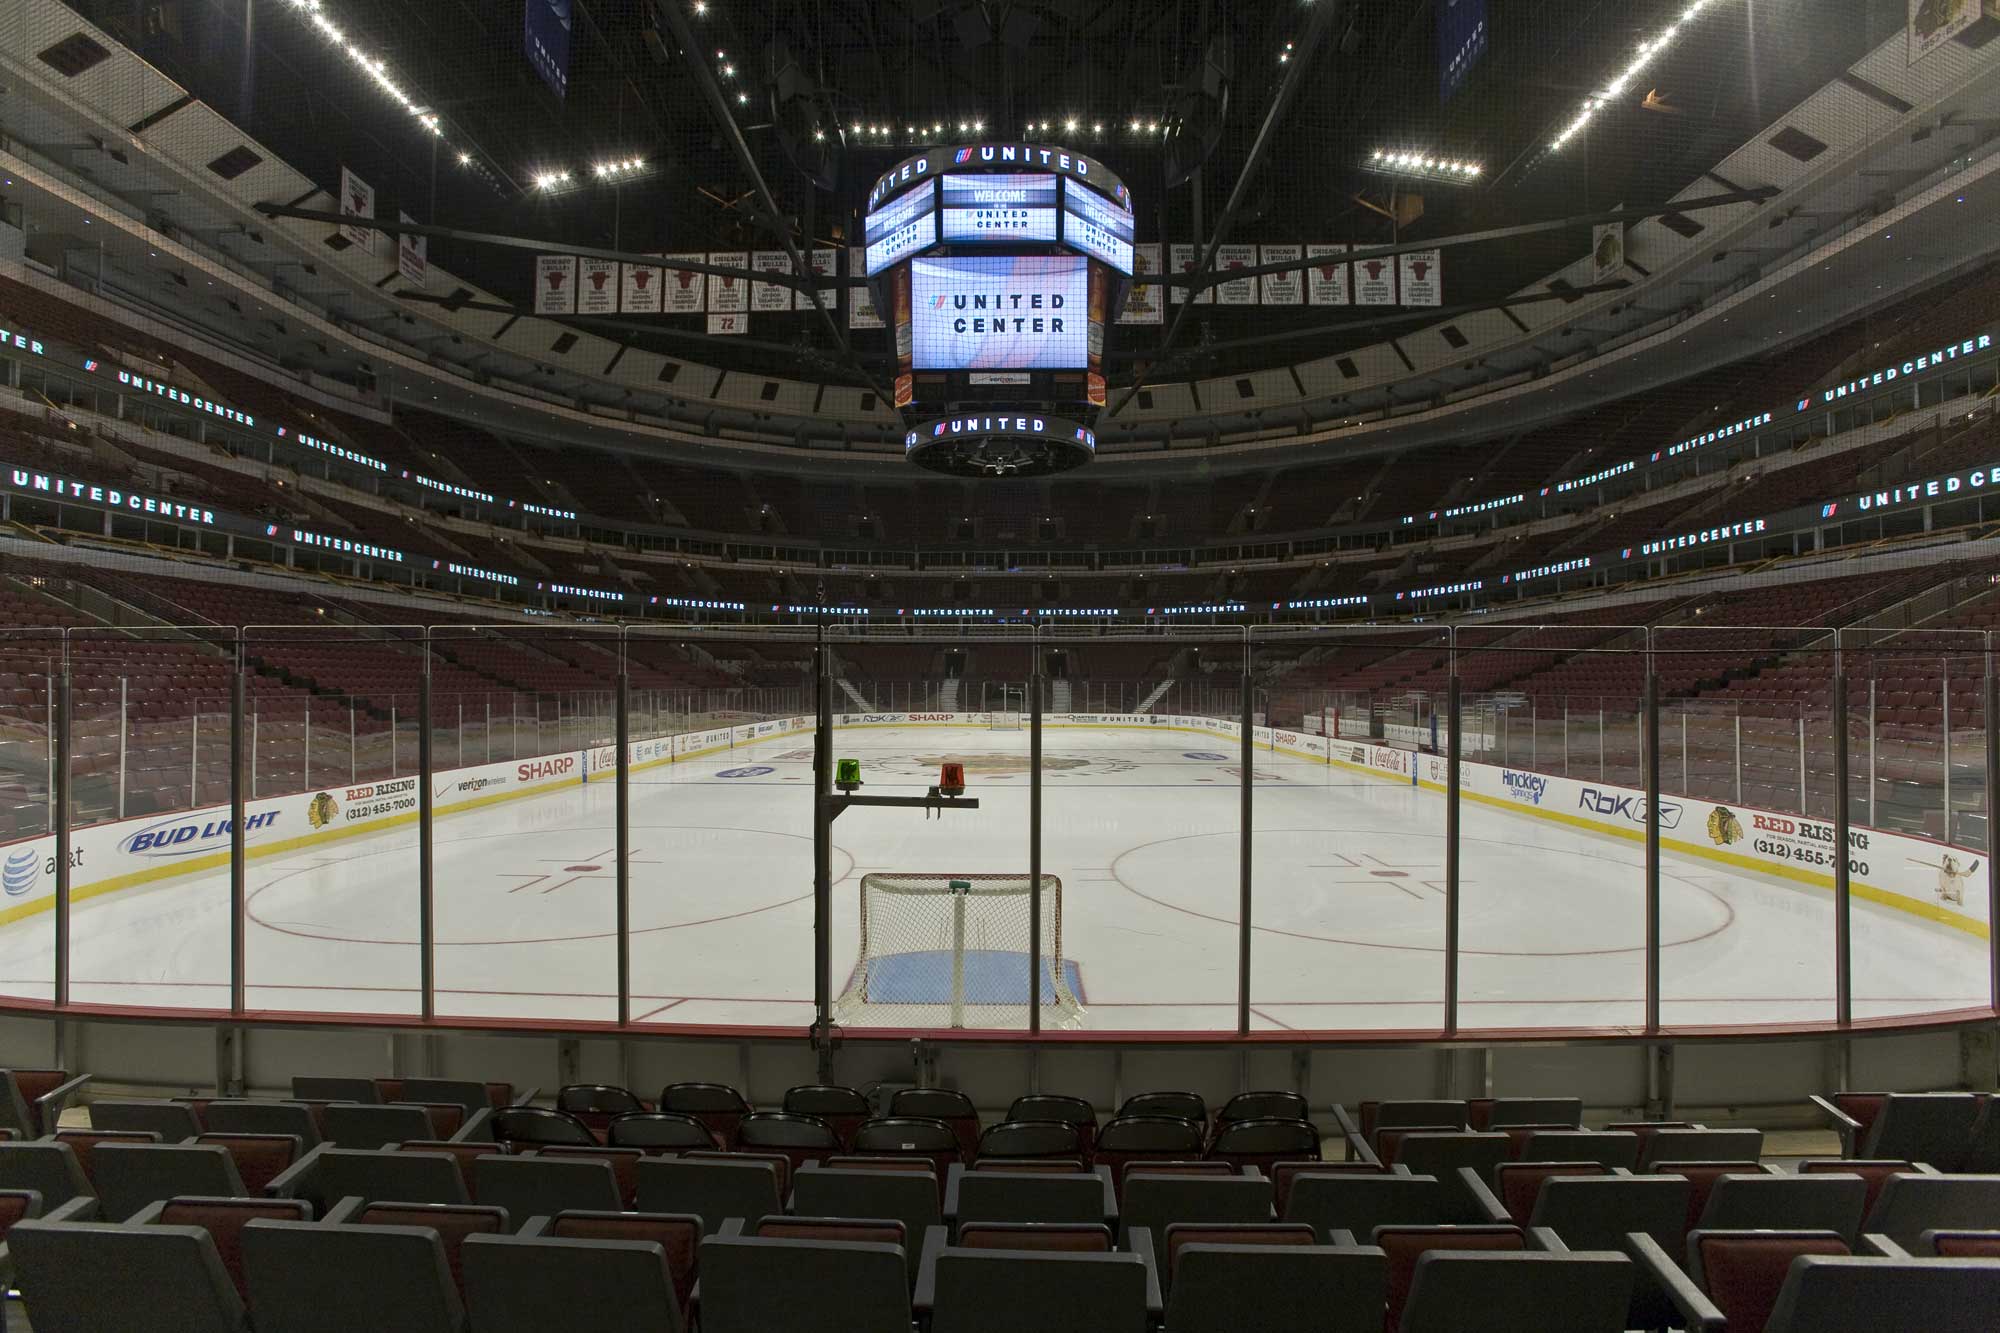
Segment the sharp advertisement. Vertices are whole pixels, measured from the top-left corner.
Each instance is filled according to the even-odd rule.
[[[1083,369],[1088,361],[1089,265],[1084,257],[974,257],[920,258],[911,262],[914,368],[919,370],[1032,369]]]

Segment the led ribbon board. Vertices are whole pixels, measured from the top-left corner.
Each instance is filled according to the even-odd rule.
[[[1097,442],[1094,432],[1080,422],[1041,413],[1015,412],[959,415],[925,421],[907,432],[905,442],[908,459],[930,470],[957,476],[1014,477],[1045,475],[1074,468],[1094,457]]]

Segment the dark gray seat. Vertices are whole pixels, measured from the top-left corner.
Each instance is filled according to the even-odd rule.
[[[944,1216],[955,1225],[971,1222],[1107,1223],[1115,1220],[1119,1208],[1109,1188],[1108,1170],[1070,1174],[1048,1174],[990,1170],[969,1171],[955,1164],[948,1172],[944,1205]]]
[[[679,1333],[685,1326],[663,1247],[656,1242],[563,1239],[544,1236],[478,1235],[468,1237],[460,1251],[467,1310],[478,1333],[545,1333],[559,1329],[587,1330],[591,1333]]]
[[[461,1204],[470,1202],[464,1177],[457,1158],[443,1153],[339,1149],[324,1144],[273,1180],[266,1192],[275,1197],[295,1197],[310,1200],[321,1213],[343,1198],[356,1197],[367,1203],[381,1201],[420,1203]]]
[[[1127,1175],[1122,1194],[1120,1216],[1121,1247],[1127,1245],[1133,1228],[1146,1228],[1155,1238],[1164,1236],[1169,1225],[1179,1223],[1267,1222],[1273,1220],[1271,1181],[1260,1176],[1211,1177],[1149,1174],[1140,1166]],[[1295,1201],[1301,1180],[1294,1183],[1292,1196]]]
[[[1623,1253],[1474,1252],[1433,1250],[1418,1257],[1399,1333],[1464,1333],[1468,1330],[1515,1330],[1526,1333],[1623,1333],[1635,1267]]]
[[[1680,1161],[1724,1161],[1737,1160],[1754,1164],[1761,1156],[1763,1133],[1760,1129],[1701,1129],[1667,1128],[1655,1131],[1646,1140],[1642,1148],[1639,1166],[1641,1170],[1655,1170],[1658,1163]]]
[[[1648,1235],[1670,1255],[1683,1248],[1690,1186],[1684,1178],[1673,1176],[1555,1176],[1542,1182],[1530,1219],[1530,1226],[1550,1228],[1571,1250],[1623,1250],[1625,1236],[1635,1232]]]
[[[472,1191],[480,1203],[504,1207],[514,1219],[551,1215],[566,1210],[617,1211],[624,1205],[611,1162],[600,1159],[488,1154],[475,1159],[472,1164]]]
[[[94,1150],[94,1169],[102,1214],[106,1221],[123,1221],[152,1203],[178,1196],[243,1197],[248,1194],[229,1150],[218,1145],[104,1143]]]
[[[902,1247],[877,1243],[784,1240],[711,1235],[702,1242],[699,1266],[700,1325],[704,1333],[882,1333],[909,1333],[911,1314],[907,1267]]]
[[[715,1235],[728,1218],[750,1221],[782,1211],[775,1167],[769,1163],[647,1158],[637,1163],[637,1207],[641,1212],[693,1214],[702,1217],[705,1233]]]
[[[131,1227],[101,1223],[27,1221],[16,1224],[6,1236],[26,1310],[38,1333],[100,1333],[105,1330],[170,1329],[178,1333],[246,1333],[250,1326],[243,1302],[206,1229],[190,1226]]]
[[[1855,1156],[1865,1159],[1922,1162],[1942,1172],[1957,1171],[1973,1148],[1971,1136],[1981,1110],[1980,1100],[1972,1093],[1889,1093]]]
[[[676,1112],[636,1112],[612,1118],[607,1128],[607,1145],[619,1147],[635,1147],[651,1151],[715,1150],[716,1144],[710,1129],[693,1116]]]
[[[299,1140],[301,1151],[307,1151],[321,1143],[321,1135],[309,1107],[302,1102],[217,1099],[208,1103],[202,1115],[203,1126],[206,1131],[220,1133],[249,1133],[289,1135]]]
[[[1638,1165],[1640,1146],[1639,1135],[1628,1131],[1551,1130],[1530,1133],[1518,1160],[1525,1162],[1593,1162],[1609,1167],[1632,1170]],[[1695,1160],[1682,1153],[1684,1159]]]
[[[153,1132],[159,1134],[162,1142],[175,1143],[198,1134],[202,1131],[192,1108],[185,1103],[155,1099],[106,1099],[92,1102],[89,1111],[92,1128],[100,1130]]]
[[[1852,1246],[1858,1240],[1867,1198],[1867,1182],[1857,1175],[1832,1174],[1789,1175],[1725,1174],[1715,1181],[1697,1224],[1702,1230],[1730,1230],[1833,1231]]]
[[[1458,1174],[1460,1167],[1472,1168],[1480,1179],[1491,1179],[1494,1166],[1508,1159],[1511,1143],[1506,1133],[1438,1131],[1408,1134],[1401,1139],[1396,1161],[1413,1175],[1436,1177],[1444,1191],[1449,1222],[1482,1223],[1486,1217]]]
[[[1492,1099],[1484,1113],[1485,1127],[1490,1130],[1501,1130],[1509,1127],[1533,1125],[1563,1125],[1581,1127],[1582,1103],[1579,1098],[1508,1097]]]
[[[940,1249],[920,1280],[917,1305],[931,1308],[930,1333],[1015,1333],[1026,1328],[1042,1333],[1145,1333],[1149,1326],[1150,1271],[1139,1254]]]
[[[910,1172],[843,1169],[828,1170],[809,1163],[793,1179],[793,1212],[802,1216],[860,1219],[891,1219],[903,1222],[905,1237],[912,1238],[905,1255],[914,1276],[921,1238],[944,1221],[937,1188],[931,1176]]]
[[[1387,1269],[1385,1253],[1377,1247],[1280,1246],[1195,1243],[1183,1246],[1175,1260],[1165,1323],[1175,1333],[1289,1333],[1309,1329],[1317,1333],[1379,1333],[1386,1294]]]
[[[36,1140],[27,1142],[0,1142],[0,1189],[33,1190],[40,1194],[45,1212],[52,1212],[75,1197],[95,1198],[95,1191],[83,1171],[70,1144],[50,1140]]]
[[[1377,1225],[1432,1225],[1450,1222],[1448,1197],[1438,1178],[1426,1176],[1305,1173],[1293,1179],[1284,1220],[1310,1224],[1322,1243],[1330,1243],[1333,1230],[1345,1230],[1357,1238],[1371,1236]]]
[[[487,1086],[480,1081],[430,1078],[411,1078],[403,1080],[398,1100],[407,1103],[454,1104],[461,1106],[469,1119],[481,1111],[493,1109]]]
[[[292,1096],[296,1101],[345,1102],[377,1105],[381,1100],[380,1090],[372,1078],[333,1076],[294,1076],[291,1081]]]
[[[374,1149],[406,1141],[432,1140],[438,1137],[437,1129],[428,1111],[420,1106],[398,1104],[388,1105],[337,1103],[326,1107],[323,1111],[326,1141],[340,1148]]]
[[[240,1233],[246,1281],[258,1328],[295,1333],[349,1333],[365,1328],[374,1333],[465,1333],[465,1316],[438,1231],[425,1227],[332,1224],[261,1220],[248,1222]]]
[[[2000,1175],[1937,1175],[1898,1172],[1884,1182],[1860,1229],[1865,1233],[1887,1235],[1906,1250],[1915,1250],[1925,1229],[1990,1228],[2000,1221]]]
[[[1806,1256],[1794,1260],[1781,1288],[1765,1333],[1990,1333],[2000,1315],[2000,1259],[1924,1259],[1916,1260]]]

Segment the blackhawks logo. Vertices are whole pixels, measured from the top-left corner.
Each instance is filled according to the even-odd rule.
[[[311,828],[318,830],[331,824],[338,816],[338,805],[329,793],[321,792],[314,796],[309,804],[307,816]]]
[[[1706,833],[1716,846],[1726,846],[1741,840],[1744,835],[1743,826],[1735,814],[1726,807],[1716,806],[1706,821]]]

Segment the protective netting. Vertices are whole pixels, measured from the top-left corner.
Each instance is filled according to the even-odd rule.
[[[860,941],[856,965],[834,1008],[835,1022],[857,1026],[998,1028],[1027,1026],[1030,998],[1031,878],[1024,874],[870,873],[859,884]],[[1058,876],[1041,875],[1041,922],[1039,956],[1031,972],[1043,1028],[1075,1027],[1082,1017],[1075,964],[1064,958],[1062,944],[1062,885]]]

